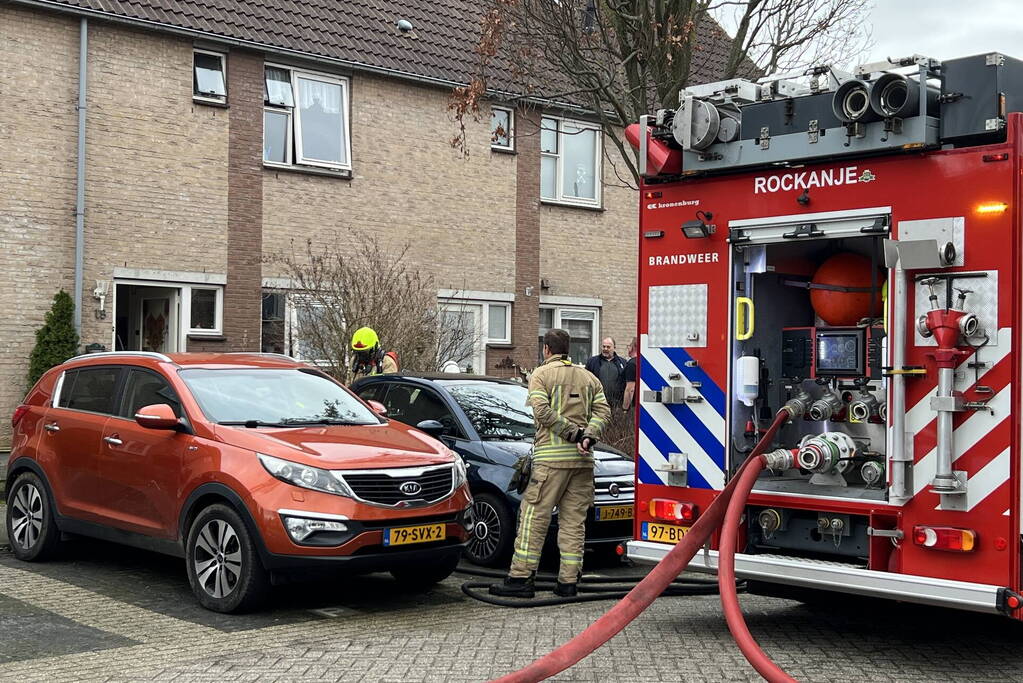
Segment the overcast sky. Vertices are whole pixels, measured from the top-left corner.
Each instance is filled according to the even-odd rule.
[[[875,44],[867,61],[877,61],[887,56],[896,57],[917,53],[940,59],[945,59],[997,51],[1023,60],[1023,0],[878,0],[870,18]]]

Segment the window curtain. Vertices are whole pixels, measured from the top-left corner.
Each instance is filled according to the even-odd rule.
[[[303,111],[319,106],[326,114],[341,114],[341,85],[313,80],[299,77],[299,88],[300,106]]]
[[[290,73],[285,69],[270,67],[265,68],[265,101],[271,105],[294,107],[294,99],[290,77]]]

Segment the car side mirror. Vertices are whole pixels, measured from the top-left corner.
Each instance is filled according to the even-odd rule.
[[[435,438],[439,439],[449,430],[439,421],[430,419],[422,421],[416,425],[416,428],[426,433]]]
[[[182,427],[181,423],[175,414],[173,408],[167,404],[153,404],[139,409],[134,416],[136,423],[145,428],[160,430],[177,430]]]
[[[372,411],[382,416],[386,416],[388,412],[387,408],[381,403],[375,400],[367,400],[367,404]]]

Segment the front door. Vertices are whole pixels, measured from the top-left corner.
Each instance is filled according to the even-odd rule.
[[[115,289],[115,320],[112,326],[114,350],[123,351],[152,351],[172,354],[182,348],[183,340],[181,333],[179,312],[181,293],[180,288],[176,287],[117,282]]]
[[[169,404],[180,418],[183,413],[178,397],[165,379],[157,373],[146,369],[132,368],[127,378],[122,400],[116,414],[105,425],[100,451],[99,468],[107,492],[106,509],[107,523],[118,528],[145,534],[172,538],[176,535],[177,511],[177,494],[181,478],[182,460],[194,438],[190,435],[169,430],[148,429],[135,422],[134,416],[141,408],[156,404]]]
[[[140,302],[141,337],[140,342],[142,351],[166,352],[170,350],[171,342],[171,328],[170,324],[171,310],[171,298],[164,296],[159,297],[143,297]]]

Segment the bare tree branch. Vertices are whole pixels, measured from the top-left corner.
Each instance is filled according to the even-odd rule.
[[[679,90],[695,83],[738,77],[753,77],[820,63],[840,64],[861,53],[870,41],[865,21],[873,0],[491,0],[481,19],[481,38],[476,49],[479,69],[471,84],[454,90],[449,105],[460,130],[451,143],[468,154],[465,135],[467,117],[480,122],[482,101],[490,91],[490,78],[499,77],[504,89],[513,88],[519,95],[510,99],[560,101],[587,108],[603,127],[606,139],[617,149],[633,177],[632,186],[639,182],[635,151],[623,140],[621,127],[658,108],[677,107]],[[727,35],[719,20],[734,30],[734,37]]]
[[[363,233],[350,228],[335,233],[320,246],[308,240],[303,243],[292,242],[289,250],[267,256],[265,260],[289,282],[290,286],[277,292],[286,296],[295,313],[287,331],[281,330],[277,336],[290,338],[291,348],[284,347],[284,338],[277,340],[283,350],[317,362],[338,379],[349,382],[354,359],[350,346],[351,335],[362,326],[369,326],[377,332],[384,350],[396,351],[402,368],[419,371],[436,371],[445,360],[461,360],[473,356],[479,347],[477,326],[466,324],[465,312],[455,303],[438,302],[438,290],[432,278],[415,267],[409,257],[410,244],[386,245],[373,233]]]

